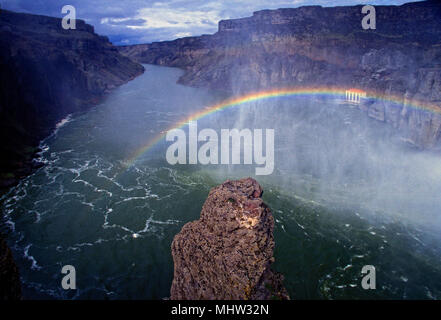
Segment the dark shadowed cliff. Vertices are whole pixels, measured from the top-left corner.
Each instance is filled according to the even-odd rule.
[[[186,224],[175,237],[172,244],[172,252],[174,263],[174,278],[171,290],[171,299],[177,300],[242,299],[264,300],[269,299],[288,299],[288,295],[282,283],[283,277],[279,274],[271,270],[270,266],[274,260],[273,255],[274,241],[273,236],[274,220],[270,210],[263,202],[261,198],[263,190],[255,180],[249,178],[236,181],[227,181],[221,185],[211,190],[202,210],[199,220]]]
[[[395,95],[402,101],[417,100],[441,106],[441,4],[437,1],[425,1],[396,6],[376,6],[376,30],[363,30],[361,23],[363,17],[362,6],[340,7],[327,7],[313,6],[290,9],[266,10],[255,12],[251,18],[219,21],[219,29],[216,34],[185,38],[164,42],[123,47],[119,48],[120,52],[140,62],[184,68],[186,72],[180,79],[181,83],[198,87],[207,87],[235,94],[269,88],[333,86],[344,88],[357,88],[376,92],[380,95]],[[371,102],[362,106],[370,117],[388,123],[399,130],[406,141],[425,149],[441,148],[441,114],[415,110],[381,101]]]
[[[56,123],[71,113],[82,110],[95,103],[110,90],[132,79],[143,72],[143,67],[118,53],[117,49],[104,37],[95,34],[93,27],[77,19],[76,30],[64,30],[61,26],[61,19],[43,16],[17,13],[1,10],[0,15],[0,152],[0,187],[6,187],[15,183],[17,179],[30,173],[35,165],[32,161],[39,142],[53,131]]]
[[[5,241],[0,237],[0,300],[16,300],[21,299],[21,286],[19,274],[18,269],[13,259],[11,251],[7,246]]]

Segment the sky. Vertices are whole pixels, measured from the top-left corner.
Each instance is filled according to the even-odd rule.
[[[251,16],[254,11],[265,9],[290,8],[309,5],[335,6],[365,4],[359,0],[338,0],[334,1],[316,0],[166,0],[162,1],[152,0],[0,0],[1,8],[14,11],[62,17],[66,14],[61,14],[61,8],[65,5],[75,6],[77,18],[82,19],[95,27],[97,34],[109,36],[110,41],[117,45],[148,43],[156,41],[171,40],[182,37],[216,33],[219,20]],[[379,0],[373,0],[368,3],[374,5],[399,5],[412,0],[395,0],[391,1]]]

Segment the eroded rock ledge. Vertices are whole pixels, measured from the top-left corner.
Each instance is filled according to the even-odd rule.
[[[258,182],[251,178],[235,181],[228,181],[212,189],[202,209],[200,219],[186,224],[175,237],[172,244],[172,252],[174,263],[174,277],[171,289],[171,299],[175,300],[242,299],[262,300],[271,299],[289,299],[286,289],[282,286],[283,276],[271,270],[270,266],[274,261],[273,255],[274,241],[273,235],[274,221],[271,211],[263,202],[261,198],[263,191]]]

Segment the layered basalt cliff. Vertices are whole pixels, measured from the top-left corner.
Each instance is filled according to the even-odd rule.
[[[235,300],[250,299],[256,300],[277,299],[289,299],[288,295],[282,284],[283,276],[271,270],[270,266],[274,260],[273,255],[274,241],[273,236],[274,220],[270,210],[263,202],[261,198],[263,190],[255,180],[249,178],[236,181],[227,181],[221,185],[212,189],[202,209],[200,219],[186,224],[175,237],[172,244],[172,252],[174,263],[174,277],[171,289],[171,300],[188,300],[231,299]]]
[[[39,141],[49,135],[53,130],[57,122],[71,113],[83,110],[99,100],[110,90],[132,79],[143,72],[143,67],[120,54],[107,38],[95,34],[93,27],[80,20],[76,20],[76,30],[64,30],[61,25],[61,19],[43,16],[17,13],[1,10],[0,15],[0,155],[0,187],[7,187],[16,183],[19,178],[30,173],[35,165],[32,160],[36,152]]]
[[[425,1],[396,6],[376,6],[376,30],[363,30],[361,23],[363,17],[362,6],[340,7],[326,7],[314,6],[291,9],[265,10],[254,13],[252,17],[221,21],[217,34],[135,46],[119,47],[120,52],[140,62],[184,68],[186,73],[180,79],[181,83],[198,87],[208,87],[234,94],[271,88],[300,87],[328,87],[357,88],[388,96],[393,95],[403,102],[401,106],[387,102],[369,101],[362,106],[369,116],[390,124],[399,130],[408,142],[425,149],[441,148],[441,114],[407,108],[404,103],[415,100],[441,107],[441,4],[437,1]]]

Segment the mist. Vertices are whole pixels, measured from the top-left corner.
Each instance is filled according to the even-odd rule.
[[[441,218],[438,211],[441,206],[441,157],[436,153],[417,150],[403,141],[402,135],[385,123],[370,118],[356,107],[344,104],[341,99],[333,99],[316,96],[306,96],[271,99],[259,101],[228,109],[200,121],[200,126],[225,128],[252,129],[275,129],[275,169],[273,174],[267,177],[255,176],[253,167],[242,165],[230,166],[226,169],[213,165],[211,173],[219,178],[235,178],[245,175],[253,176],[259,181],[270,186],[275,186],[286,193],[325,205],[331,204],[343,207],[355,206],[369,210],[387,219],[391,218],[423,225],[441,227]]]

